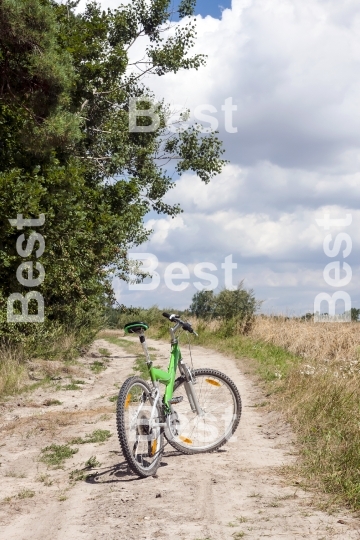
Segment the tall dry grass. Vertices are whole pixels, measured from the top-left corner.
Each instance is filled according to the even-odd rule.
[[[13,394],[20,390],[22,384],[25,376],[26,375],[24,355],[22,349],[18,347],[13,347],[2,345],[0,348],[0,397],[9,394]]]
[[[294,354],[303,358],[316,361],[336,363],[341,362],[357,362],[360,358],[360,323],[315,323],[311,321],[303,321],[278,317],[257,316],[250,334],[252,338],[256,339],[282,347]]]
[[[309,485],[331,495],[330,500],[341,501],[357,511],[360,507],[360,323],[318,323],[278,317],[257,316],[249,332],[245,335],[234,332],[234,328],[218,321],[192,321],[199,332],[199,343],[244,358],[252,358],[257,370],[268,386],[268,393],[273,395],[272,405],[283,412],[296,431],[303,458],[297,465],[299,473],[309,480]]]
[[[257,317],[250,335],[255,339],[280,346],[303,359],[292,368],[283,384],[281,407],[286,413],[298,433],[304,456],[303,466],[308,476],[336,498],[344,500],[355,509],[360,509],[360,431],[359,427],[360,403],[360,323],[319,323],[274,317],[261,317]]]

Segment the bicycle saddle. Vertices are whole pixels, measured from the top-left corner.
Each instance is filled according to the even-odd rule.
[[[149,327],[146,323],[137,321],[133,322],[132,322],[125,324],[124,329],[126,334],[131,333],[141,333],[142,331],[146,331]]]

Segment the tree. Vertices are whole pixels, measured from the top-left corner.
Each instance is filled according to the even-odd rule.
[[[196,69],[205,62],[204,56],[188,54],[195,40],[195,28],[192,19],[185,26],[170,28],[170,0],[134,0],[130,5],[105,12],[94,2],[89,2],[84,13],[76,14],[77,0],[59,4],[53,0],[1,0],[0,70],[3,82],[0,93],[0,209],[4,219],[0,231],[0,301],[4,312],[6,298],[13,292],[29,292],[17,282],[16,269],[23,260],[17,253],[16,244],[19,233],[7,221],[22,213],[25,218],[37,218],[43,212],[46,217],[45,224],[35,230],[44,236],[47,247],[41,259],[47,276],[38,289],[44,295],[47,321],[68,324],[90,324],[107,297],[111,303],[111,282],[113,274],[128,280],[131,270],[127,256],[129,249],[145,241],[151,233],[143,225],[144,216],[151,210],[173,216],[180,212],[180,207],[164,204],[164,196],[175,184],[165,166],[175,159],[178,176],[191,169],[206,183],[223,167],[221,144],[215,133],[204,135],[194,126],[176,133],[165,124],[170,112],[165,103],[156,103],[150,90],[142,82],[146,74],[162,75],[182,69]],[[154,108],[161,121],[154,131],[129,132],[130,98],[137,98],[141,109]],[[143,37],[147,44],[142,58],[130,61],[130,51]],[[180,17],[192,15],[194,0],[183,0],[178,8]],[[149,117],[138,118],[138,124],[147,128]],[[19,329],[20,334],[32,332],[31,324]],[[34,252],[27,258],[35,264],[37,260]],[[26,239],[34,230],[30,228],[25,231]],[[2,325],[3,334],[10,327]]]
[[[259,307],[261,302],[257,301],[255,297],[253,289],[248,290],[244,289],[242,280],[240,282],[235,290],[222,289],[216,298],[216,306],[215,310],[218,317],[224,320],[236,319],[241,320],[251,319]]]
[[[215,298],[214,294],[212,290],[208,291],[205,290],[197,292],[193,297],[189,310],[191,314],[199,318],[202,318],[206,320],[212,318],[215,312]]]
[[[358,308],[351,308],[351,321],[359,321],[360,315],[360,309]]]

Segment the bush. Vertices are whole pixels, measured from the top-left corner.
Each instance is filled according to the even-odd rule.
[[[237,333],[247,333],[250,329],[256,312],[262,303],[256,300],[253,289],[247,290],[243,287],[243,281],[241,281],[235,290],[224,289],[216,295],[211,291],[200,291],[193,296],[192,303],[189,309],[191,314],[197,317],[205,320],[214,319],[219,319],[222,323],[218,331],[226,335],[233,335]]]

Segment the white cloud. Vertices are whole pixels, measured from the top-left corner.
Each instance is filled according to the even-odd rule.
[[[358,144],[360,136],[360,81],[358,76],[360,57],[360,4],[356,2],[324,2],[320,0],[233,0],[233,10],[224,10],[222,20],[198,17],[198,38],[196,50],[208,54],[207,66],[198,71],[167,76],[150,82],[157,88],[158,94],[174,102],[193,107],[203,103],[212,103],[219,110],[226,97],[232,96],[239,107],[236,119],[239,130],[237,136],[224,134],[228,154],[233,162],[253,163],[260,159],[269,160],[280,165],[314,168],[336,162],[344,151]],[[343,15],[352,13],[351,25],[343,26]]]

